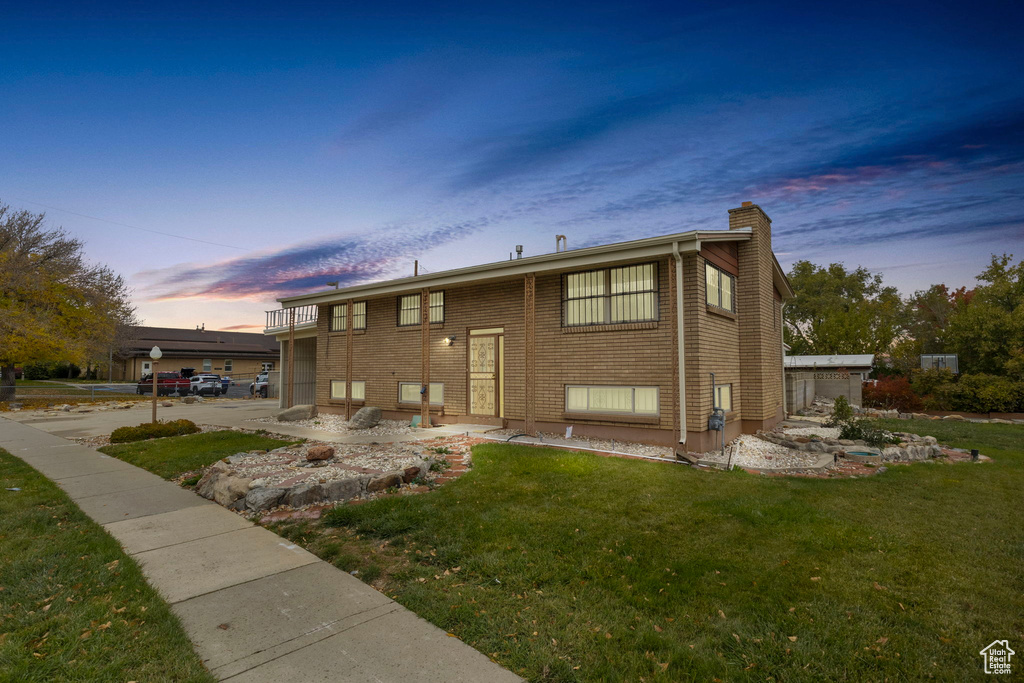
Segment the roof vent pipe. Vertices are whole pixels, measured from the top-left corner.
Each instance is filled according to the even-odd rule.
[[[567,237],[564,235],[556,235],[556,254],[560,251],[567,251]]]
[[[517,256],[518,259],[521,259],[523,255],[523,245],[516,245],[515,249]]]

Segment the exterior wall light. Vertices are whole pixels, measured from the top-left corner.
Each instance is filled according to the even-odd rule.
[[[444,339],[445,345],[451,347],[456,339],[456,337],[454,334],[449,336]]]

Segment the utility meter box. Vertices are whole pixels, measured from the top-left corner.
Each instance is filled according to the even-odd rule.
[[[716,408],[708,420],[708,430],[719,431],[724,430],[725,416],[724,409]]]

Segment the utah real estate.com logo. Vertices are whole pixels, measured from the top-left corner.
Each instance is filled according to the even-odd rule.
[[[1008,640],[996,640],[980,651],[980,653],[984,659],[984,672],[987,674],[1011,674],[1011,657],[1016,654],[1009,646]]]

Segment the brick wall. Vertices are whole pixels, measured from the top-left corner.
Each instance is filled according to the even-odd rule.
[[[656,259],[659,287],[657,322],[566,329],[562,324],[562,275],[575,270],[537,274],[535,281],[535,397],[533,411],[538,429],[556,429],[570,422],[582,433],[620,428],[631,435],[650,434],[650,440],[670,444],[678,440],[676,322],[670,287],[671,257]],[[711,371],[719,384],[732,384],[733,410],[727,415],[728,435],[762,426],[776,417],[782,402],[779,302],[773,287],[770,223],[758,207],[745,207],[730,213],[730,227],[755,226],[755,238],[682,255],[687,438],[699,447],[711,441],[705,425],[712,408]],[[525,278],[445,288],[445,323],[430,325],[430,381],[445,383],[444,416],[452,418],[468,414],[467,349],[470,329],[503,327],[505,344],[504,418],[521,427],[526,418]],[[366,382],[366,404],[413,415],[419,412],[419,405],[398,403],[398,382],[421,382],[421,327],[397,327],[397,295],[367,300],[367,330],[352,332],[352,380]],[[656,418],[621,420],[565,416],[565,387],[569,384],[659,386],[660,413]],[[326,412],[344,412],[344,401],[330,400],[330,379],[346,379],[347,332],[328,332],[328,305],[319,310],[317,338],[317,402]],[[737,273],[737,314],[711,310],[705,302],[705,259]],[[608,263],[607,267],[652,262],[648,260]],[[455,344],[448,348],[442,339],[455,334]]]

